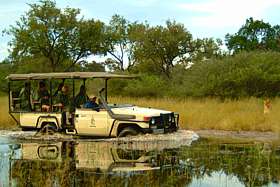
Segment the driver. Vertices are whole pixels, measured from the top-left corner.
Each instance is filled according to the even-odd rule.
[[[91,108],[97,111],[101,110],[100,109],[99,105],[96,103],[97,97],[95,96],[91,96],[89,100],[90,101],[88,101],[84,104],[84,108]]]

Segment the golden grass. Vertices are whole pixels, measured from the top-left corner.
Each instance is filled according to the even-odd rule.
[[[227,130],[242,131],[240,130],[249,131],[267,131],[280,132],[280,98],[272,100],[272,109],[270,113],[265,115],[263,113],[263,101],[257,98],[243,99],[236,101],[232,101],[228,100],[223,102],[217,99],[193,99],[189,98],[185,99],[161,98],[155,98],[151,99],[143,98],[121,97],[112,97],[108,99],[112,103],[128,103],[146,107],[151,107],[173,111],[180,114],[180,127],[186,129],[199,130],[204,129]],[[12,119],[8,114],[8,100],[6,96],[2,96],[0,99],[0,129],[16,128],[16,125]]]
[[[152,107],[174,111],[180,114],[180,127],[186,129],[198,130],[205,129],[225,130],[242,131],[240,130],[249,131],[267,131],[280,132],[280,99],[276,99],[272,101],[272,109],[270,113],[265,115],[263,113],[263,100],[255,98],[243,99],[236,101],[227,100],[223,102],[217,99],[193,99],[189,98],[185,99],[160,98],[156,99],[120,97],[113,97],[108,100],[113,103],[132,103],[141,106]]]
[[[0,99],[0,128],[3,129],[12,129],[17,127],[16,123],[14,121],[10,116],[8,112],[8,97],[6,96],[1,96]]]

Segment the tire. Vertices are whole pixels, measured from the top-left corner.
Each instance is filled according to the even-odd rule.
[[[44,125],[40,131],[42,131],[42,133],[47,134],[53,134],[57,132],[57,127],[55,125],[51,124],[47,124],[45,125]]]
[[[31,131],[33,130],[28,128],[22,127],[21,130],[24,131]]]
[[[139,130],[132,127],[127,127],[123,129],[122,129],[118,136],[118,137],[122,137],[135,136],[143,133],[139,131]]]

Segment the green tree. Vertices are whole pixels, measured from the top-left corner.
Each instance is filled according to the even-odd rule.
[[[93,25],[96,27],[103,25],[98,22],[83,22],[83,20],[78,18],[80,11],[79,9],[70,8],[66,8],[63,10],[56,7],[56,2],[49,0],[42,0],[37,4],[30,4],[30,10],[17,21],[15,26],[11,26],[8,30],[4,31],[13,37],[10,43],[11,48],[10,57],[14,62],[21,63],[26,57],[30,58],[39,57],[39,58],[43,57],[46,59],[45,64],[46,67],[50,66],[52,71],[65,70],[69,70],[77,63],[81,61],[90,54],[97,51],[89,48],[84,43],[89,40],[84,36],[90,36],[85,31],[81,33],[80,31]],[[85,30],[89,32],[89,29]],[[91,45],[91,47],[95,45]]]
[[[105,68],[103,64],[95,62],[95,61],[90,62],[92,63],[86,63],[83,68],[83,71],[92,72],[105,72]]]
[[[112,55],[118,65],[118,69],[124,71],[124,63],[125,55],[129,47],[128,30],[128,26],[129,22],[123,17],[119,15],[113,15],[107,27],[106,36],[107,34],[107,52],[111,55]]]
[[[107,68],[110,72],[119,71],[121,70],[119,64],[120,66],[119,62],[111,58],[107,58],[103,63],[104,66],[107,67]]]
[[[232,34],[227,34],[225,39],[228,49],[235,53],[245,50],[245,51],[258,50],[272,50],[279,51],[280,49],[280,26],[278,25],[272,26],[268,23],[265,22],[261,20],[255,20],[251,17],[251,18],[247,19],[245,25],[244,25],[239,29],[237,33],[230,35]]]
[[[146,27],[144,31],[136,38],[136,46],[134,50],[134,57],[139,64],[144,61],[151,62],[157,64],[158,68],[162,74],[169,78],[170,78],[170,74],[173,67],[177,60],[184,57],[184,56],[193,52],[194,50],[192,35],[185,29],[184,25],[175,22],[167,21],[166,23],[166,27],[161,26],[151,27]]]
[[[196,61],[203,61],[208,60],[214,57],[215,58],[224,56],[225,54],[226,53],[221,50],[221,47],[223,44],[221,40],[219,39],[208,38],[205,38],[201,39],[196,39],[195,42],[195,50],[192,55],[192,56],[189,57],[188,62],[192,62],[193,63]]]
[[[6,81],[5,77],[9,75],[9,73],[12,73],[13,71],[14,66],[13,65],[8,59],[6,59],[1,62],[0,63],[0,70],[1,68],[0,75],[0,91],[6,92],[8,90]]]
[[[197,96],[202,97],[206,96],[226,98],[257,97],[262,97],[267,96],[272,97],[279,96],[280,90],[280,78],[279,74],[280,70],[280,56],[279,52],[265,52],[255,51],[253,52],[242,52],[232,56],[228,56],[221,59],[212,59],[206,62],[195,63],[192,67],[188,69],[181,86],[188,88],[186,95]]]

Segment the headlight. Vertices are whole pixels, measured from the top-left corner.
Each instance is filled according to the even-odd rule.
[[[171,122],[172,120],[172,116],[170,115],[169,114],[168,122]]]
[[[155,125],[156,122],[154,118],[151,119],[151,124],[154,125]]]

